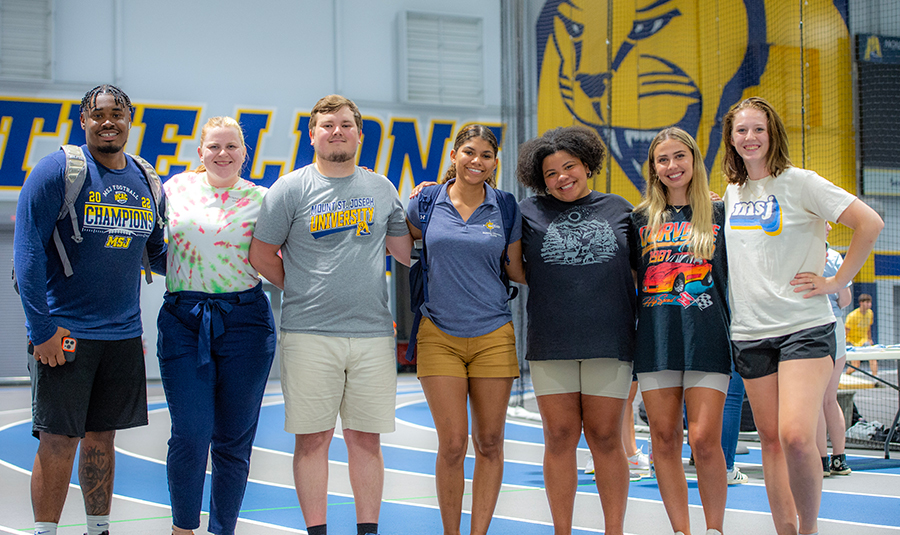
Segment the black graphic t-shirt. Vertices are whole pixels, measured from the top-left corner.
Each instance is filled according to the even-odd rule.
[[[685,206],[680,212],[668,206],[668,222],[662,225],[657,235],[656,247],[652,246],[649,237],[648,219],[644,213],[632,213],[633,231],[637,238],[635,245],[640,261],[638,272],[639,311],[634,368],[635,374],[665,370],[731,373],[731,351],[727,295],[727,262],[724,231],[724,204],[716,201],[713,205],[714,216],[715,250],[711,261],[695,258],[688,248],[692,212],[690,206]]]
[[[528,319],[527,340],[527,360],[567,360],[597,358],[613,358],[630,362],[633,356],[636,298],[632,271],[636,266],[636,257],[631,257],[633,239],[630,227],[631,204],[620,196],[593,192],[570,204],[548,196],[531,197],[519,202],[523,218],[522,240],[529,291],[527,306]]]

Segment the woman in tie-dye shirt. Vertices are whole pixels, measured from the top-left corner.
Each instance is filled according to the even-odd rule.
[[[249,471],[249,461],[265,385],[274,354],[275,334],[273,317],[258,274],[248,261],[249,246],[266,189],[240,177],[247,153],[240,125],[231,117],[213,117],[202,129],[199,153],[202,164],[195,170],[178,174],[166,182],[169,251],[165,300],[158,318],[158,352],[161,374],[172,422],[167,468],[175,535],[188,534],[199,527],[202,496],[208,452],[212,451],[212,474],[208,532],[226,535],[233,534]]]

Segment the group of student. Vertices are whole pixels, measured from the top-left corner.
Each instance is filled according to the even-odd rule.
[[[427,294],[417,335],[417,371],[437,430],[436,488],[445,535],[460,534],[470,407],[475,458],[470,533],[486,534],[502,484],[504,424],[511,384],[519,372],[506,278],[528,286],[526,351],[545,435],[544,481],[556,534],[571,533],[577,478],[576,452],[582,429],[594,459],[606,534],[623,534],[630,471],[622,443],[622,419],[635,373],[647,408],[659,488],[674,532],[690,534],[687,489],[681,458],[684,405],[708,534],[723,533],[727,465],[720,443],[723,407],[733,368],[743,377],[759,431],[770,507],[778,534],[816,534],[822,475],[816,448],[818,414],[835,364],[834,318],[826,296],[846,287],[869,255],[884,223],[868,205],[814,173],[791,166],[784,123],[765,100],[752,97],[734,106],[724,119],[726,192],[723,201],[712,202],[701,152],[692,136],[676,127],[662,130],[650,144],[647,187],[637,208],[618,196],[590,190],[589,179],[601,170],[606,152],[596,132],[580,127],[555,128],[519,147],[516,177],[535,194],[509,206],[511,196],[495,189],[499,146],[490,128],[469,124],[456,135],[447,175],[427,192],[434,200],[427,216],[410,200],[405,215],[396,190],[386,178],[355,165],[363,121],[355,103],[337,94],[322,98],[311,111],[309,130],[317,161],[280,178],[269,191],[241,177],[247,152],[239,123],[228,117],[211,118],[200,133],[200,167],[165,182],[166,199],[156,207],[139,168],[124,151],[133,109],[126,94],[106,84],[87,93],[81,104],[88,178],[74,208],[84,226],[82,243],[65,243],[75,273],[68,277],[51,234],[71,231],[56,209],[64,201],[67,159],[60,151],[41,160],[24,185],[16,217],[15,266],[33,348],[34,433],[40,440],[31,482],[36,534],[55,535],[76,450],[81,443],[79,471],[90,535],[109,533],[115,430],[147,424],[139,304],[139,269],[145,248],[154,271],[165,273],[167,290],[158,321],[160,369],[172,423],[167,469],[175,535],[198,529],[208,453],[212,466],[209,532],[234,534],[265,384],[274,353],[276,330],[259,275],[284,290],[280,343],[286,431],[296,436],[292,471],[308,534],[326,534],[328,450],[340,414],[360,535],[377,533],[384,474],[379,433],[394,431],[395,359],[383,259],[385,249],[405,266],[426,220]],[[161,227],[89,226],[87,214],[115,204],[166,215],[167,245]],[[823,278],[826,220],[855,229],[845,259],[834,274]],[[126,247],[109,247],[108,236],[131,232]],[[64,339],[77,340],[77,359],[66,359]]]
[[[883,225],[881,218],[860,200],[815,173],[792,166],[784,123],[767,101],[754,97],[736,104],[724,118],[725,146],[723,165],[728,182],[723,201],[712,201],[700,148],[688,133],[676,127],[660,131],[649,146],[647,188],[636,208],[619,196],[590,190],[589,179],[601,170],[605,149],[594,131],[575,126],[552,129],[519,147],[516,177],[535,194],[519,202],[522,223],[514,225],[510,244],[504,242],[493,179],[497,166],[497,142],[487,129],[469,125],[459,133],[451,153],[455,176],[440,186],[439,210],[432,214],[426,239],[430,291],[418,343],[419,375],[435,421],[439,443],[436,480],[445,534],[459,534],[466,432],[466,393],[472,406],[472,434],[475,456],[471,534],[486,534],[501,482],[504,400],[517,373],[503,270],[512,281],[528,285],[526,351],[544,432],[544,480],[556,535],[571,533],[577,480],[576,450],[582,429],[598,472],[596,480],[604,516],[604,534],[622,534],[629,478],[621,431],[623,409],[635,373],[647,409],[659,490],[675,534],[691,534],[687,487],[681,455],[685,414],[708,535],[722,534],[727,490],[726,462],[721,444],[723,408],[734,368],[744,381],[760,436],[765,482],[777,534],[816,534],[823,472],[816,443],[819,415],[835,369],[836,344],[835,319],[827,296],[845,290],[871,251]],[[836,221],[854,230],[845,258],[825,277],[826,222]],[[414,229],[419,213],[411,201],[407,218]],[[476,329],[468,315],[484,319]]]

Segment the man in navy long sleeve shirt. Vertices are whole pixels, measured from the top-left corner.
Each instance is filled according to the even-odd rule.
[[[67,158],[63,150],[41,159],[23,185],[17,207],[14,250],[16,276],[26,316],[26,325],[34,360],[29,360],[33,397],[33,432],[40,442],[33,469],[31,486],[36,533],[54,535],[66,497],[75,454],[80,443],[79,474],[88,522],[88,535],[108,534],[108,521],[113,489],[115,430],[147,424],[146,390],[139,297],[142,256],[146,245],[153,268],[164,274],[166,249],[157,211],[164,211],[164,203],[157,207],[148,183],[138,164],[124,152],[134,110],[127,95],[115,86],[101,85],[87,93],[81,103],[81,121],[87,143],[82,148],[88,173],[74,205],[82,241],[75,243],[72,218],[57,219],[64,202]],[[71,276],[67,276],[52,236],[57,227],[72,267]]]

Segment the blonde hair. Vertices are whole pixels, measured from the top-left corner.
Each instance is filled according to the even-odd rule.
[[[238,132],[242,147],[246,147],[244,140],[244,133],[239,123],[234,118],[227,116],[217,116],[209,119],[201,129],[200,146],[202,147],[210,130],[214,128],[223,127],[228,127],[233,128]],[[193,172],[198,173],[205,172],[206,170],[205,166],[201,160],[199,165]]]
[[[499,148],[498,142],[493,132],[486,126],[478,124],[470,124],[459,131],[455,139],[453,150],[457,152],[463,144],[470,139],[477,138],[483,139],[490,144],[494,152],[494,158],[496,159]],[[457,176],[456,164],[452,164],[445,174],[439,181],[439,183],[445,183]],[[496,188],[496,165],[494,171],[485,181],[491,188]]]
[[[727,113],[723,119],[723,135],[725,139],[725,153],[722,159],[723,169],[729,183],[742,185],[748,181],[748,172],[742,158],[738,153],[732,142],[732,133],[736,114],[745,109],[756,109],[764,113],[767,119],[767,131],[769,138],[769,148],[766,157],[766,169],[774,178],[793,165],[789,157],[788,140],[785,124],[769,102],[760,97],[750,97],[733,106]]]
[[[649,148],[648,160],[649,178],[641,201],[634,210],[647,214],[649,232],[647,241],[656,247],[656,238],[662,226],[668,219],[666,208],[668,201],[668,190],[656,171],[654,153],[658,145],[665,140],[675,140],[686,146],[691,152],[693,159],[692,177],[687,190],[688,201],[691,207],[690,251],[696,257],[708,260],[712,258],[715,248],[715,235],[713,229],[714,218],[707,174],[699,147],[692,136],[680,128],[672,127],[663,130],[656,135]]]

